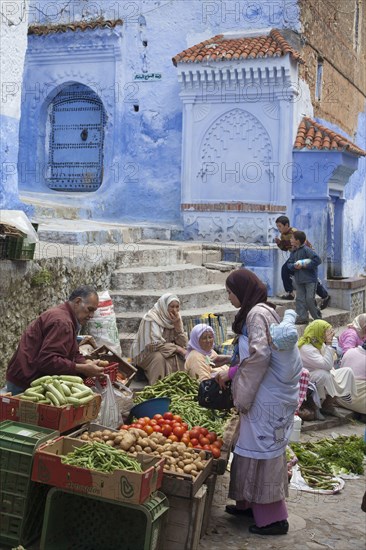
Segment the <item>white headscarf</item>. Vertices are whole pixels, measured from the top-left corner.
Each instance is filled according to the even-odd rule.
[[[365,338],[366,334],[366,313],[364,313],[359,315],[351,322],[353,323],[346,325],[350,328],[354,328],[361,339]]]
[[[169,316],[168,309],[169,304],[174,301],[180,303],[179,299],[175,294],[167,293],[162,295],[150,310],[143,316],[136,336],[131,348],[131,357],[135,358],[145,349],[147,345],[160,342],[165,342],[163,335],[164,328],[170,329],[175,328]]]

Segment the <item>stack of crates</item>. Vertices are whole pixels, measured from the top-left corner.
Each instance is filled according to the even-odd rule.
[[[6,255],[7,259],[14,260],[32,260],[34,257],[36,243],[29,243],[27,236],[22,237],[14,236],[9,236],[7,240],[7,250]],[[33,228],[38,232],[38,224],[32,223]]]
[[[40,536],[42,526],[44,509],[49,486],[37,483],[31,481],[31,476],[34,452],[38,446],[48,440],[59,436],[59,432],[41,427],[9,421],[2,421],[0,427],[0,543],[11,546],[27,545]]]
[[[40,549],[45,550],[63,550],[70,548],[81,550],[131,549],[136,550],[160,550],[162,546],[161,535],[169,506],[166,496],[157,491],[147,500],[143,504],[137,505],[114,501],[89,495],[81,495],[53,487],[49,492],[47,498]]]

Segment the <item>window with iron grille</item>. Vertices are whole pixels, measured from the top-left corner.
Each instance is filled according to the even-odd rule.
[[[91,88],[81,84],[73,84],[66,87],[56,95],[49,107],[49,112],[47,133],[48,150],[47,181],[49,188],[60,191],[74,191],[85,192],[98,190],[103,180],[103,158],[104,128],[106,120],[106,114],[101,100]]]

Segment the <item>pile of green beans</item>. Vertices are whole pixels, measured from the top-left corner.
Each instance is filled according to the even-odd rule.
[[[334,479],[334,476],[320,468],[315,466],[307,467],[300,465],[300,469],[302,476],[307,484],[312,488],[317,489],[329,490],[333,490],[338,483],[338,481]]]
[[[138,472],[142,472],[141,464],[135,459],[123,451],[114,448],[99,442],[93,442],[91,443],[87,443],[77,448],[72,452],[62,457],[62,463],[70,465],[99,471],[105,473],[109,473],[117,469],[133,471]]]
[[[137,393],[134,400],[137,404],[149,399],[161,397],[168,397],[174,399],[183,397],[197,398],[199,383],[183,371],[177,371],[158,381],[154,385],[145,387],[142,391]]]

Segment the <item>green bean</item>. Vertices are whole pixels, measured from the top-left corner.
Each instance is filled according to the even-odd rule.
[[[62,457],[62,463],[77,466],[86,467],[106,473],[112,472],[117,469],[121,469],[133,471],[142,472],[142,468],[140,463],[132,457],[128,456],[124,451],[110,447],[102,443],[96,442],[87,443],[77,448],[72,452]]]

